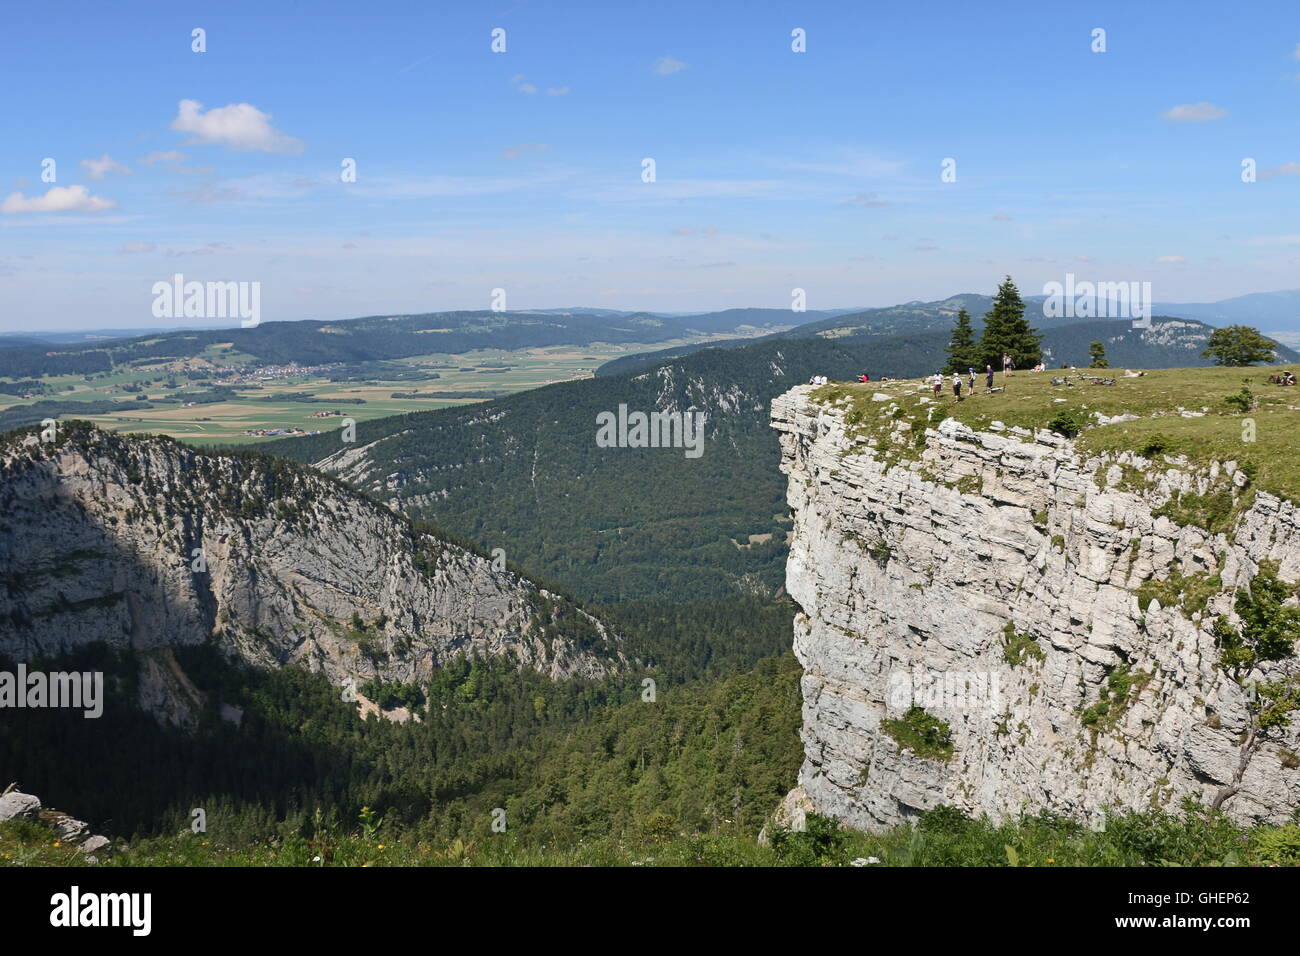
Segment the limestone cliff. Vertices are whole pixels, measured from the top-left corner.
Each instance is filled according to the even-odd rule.
[[[1151,461],[1129,452],[1089,456],[1055,433],[994,426],[985,432],[933,415],[911,460],[883,455],[879,441],[864,442],[844,408],[802,385],[773,400],[773,426],[779,431],[794,527],[786,587],[798,605],[793,646],[802,666],[804,765],[786,811],[815,810],[862,829],[881,829],[942,803],[998,818],[1046,809],[1094,822],[1115,809],[1177,808],[1189,796],[1208,804],[1236,776],[1249,723],[1246,691],[1222,672],[1211,624],[1219,615],[1235,620],[1233,598],[1269,560],[1288,584],[1300,577],[1300,514],[1293,503],[1261,491],[1245,496],[1230,528],[1215,533],[1156,514],[1175,492],[1247,485],[1246,475],[1230,462],[1203,472],[1154,455]],[[1238,819],[1283,822],[1300,803],[1300,747],[1295,726],[1276,732],[1252,753],[1225,810]],[[893,383],[870,397],[884,410],[909,383]],[[1267,674],[1290,673],[1284,661]]]
[[[141,703],[178,724],[192,711],[196,693],[167,650],[213,639],[231,656],[258,667],[298,664],[341,686],[373,680],[419,682],[457,652],[505,657],[552,677],[603,676],[623,661],[615,640],[598,620],[520,576],[309,469],[257,455],[200,453],[167,439],[124,438],[78,423],[63,423],[55,443],[42,442],[32,429],[8,434],[0,448],[0,655],[19,661],[62,653],[94,641],[143,651]]]

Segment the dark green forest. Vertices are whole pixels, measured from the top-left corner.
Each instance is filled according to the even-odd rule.
[[[383,815],[392,831],[449,839],[487,833],[494,808],[506,809],[512,834],[525,841],[575,841],[586,838],[635,836],[650,827],[670,825],[675,832],[705,832],[726,819],[752,833],[792,784],[800,760],[798,666],[790,655],[753,661],[753,648],[770,648],[788,639],[786,610],[759,607],[694,654],[667,645],[660,656],[685,662],[699,675],[713,673],[713,655],[750,667],[716,681],[680,683],[663,670],[638,670],[601,682],[556,682],[504,662],[456,658],[419,691],[427,706],[419,723],[397,724],[374,716],[364,721],[325,679],[294,668],[265,671],[231,666],[213,646],[177,647],[176,659],[207,698],[196,732],[165,728],[134,706],[138,653],[91,646],[57,662],[34,662],[52,669],[103,669],[111,691],[101,719],[88,720],[62,709],[15,710],[0,729],[0,768],[50,805],[73,808],[104,832],[125,837],[166,835],[187,828],[192,808],[205,808],[211,832],[234,843],[305,825],[318,813],[351,827],[363,806]],[[679,627],[666,629],[652,616],[643,621],[647,642],[671,644],[691,615],[679,611]],[[239,727],[218,715],[221,702],[244,709]],[[645,699],[648,674],[660,674],[654,701]]]

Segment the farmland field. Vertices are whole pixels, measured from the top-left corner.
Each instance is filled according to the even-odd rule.
[[[64,403],[110,401],[150,406],[100,414],[77,414],[75,407],[61,412],[62,418],[83,418],[109,430],[161,434],[201,444],[257,444],[288,433],[332,430],[345,416],[357,421],[476,402],[561,381],[591,377],[595,368],[613,358],[717,337],[701,336],[651,344],[595,344],[514,350],[485,350],[456,354],[432,353],[362,368],[355,374],[341,374],[338,368],[301,369],[252,366],[227,343],[219,344],[192,358],[119,367],[98,376],[69,375],[43,378],[44,393],[26,397],[0,394],[0,411],[40,400]],[[213,388],[224,389],[220,401],[211,394]]]

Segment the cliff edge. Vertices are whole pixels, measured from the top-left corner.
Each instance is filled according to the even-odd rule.
[[[1210,405],[1176,407],[1177,390],[1152,381],[1110,383],[1016,375],[1005,393],[984,392],[958,403],[916,382],[795,388],[772,401],[794,526],[786,588],[798,605],[793,646],[802,667],[804,765],[788,803],[876,831],[943,804],[997,819],[1046,809],[1096,823],[1113,811],[1158,807],[1177,810],[1185,797],[1221,806],[1237,820],[1284,823],[1300,803],[1300,742],[1294,722],[1263,728],[1256,686],[1295,687],[1295,659],[1258,660],[1246,671],[1224,667],[1224,648],[1253,580],[1288,590],[1279,613],[1293,625],[1300,563],[1300,512],[1291,498],[1268,490],[1250,456],[1264,459],[1288,435],[1269,433],[1263,445],[1240,443],[1238,460],[1212,461],[1220,429],[1245,427],[1216,401],[1220,370],[1207,370],[1203,383]],[[1091,442],[1009,422],[1060,413],[1062,404],[1095,432]],[[1244,410],[1279,430],[1297,410],[1271,398]],[[1128,422],[1137,451],[1114,439]],[[1168,409],[1143,407],[1158,394]],[[1114,414],[1126,404],[1140,414]]]

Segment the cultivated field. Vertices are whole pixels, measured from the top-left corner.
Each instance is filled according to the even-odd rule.
[[[432,353],[383,364],[402,373],[398,378],[351,376],[354,380],[340,382],[337,370],[309,370],[305,373],[264,368],[231,378],[224,373],[252,364],[251,357],[235,352],[229,343],[215,345],[195,357],[115,369],[113,373],[88,377],[77,375],[43,378],[47,393],[26,398],[0,394],[0,410],[41,400],[65,402],[111,401],[134,402],[142,395],[152,407],[102,414],[77,415],[75,408],[62,413],[62,418],[83,418],[109,430],[160,434],[204,444],[257,444],[282,435],[258,436],[248,432],[281,430],[322,431],[338,428],[341,417],[363,420],[470,403],[567,380],[591,377],[596,367],[616,357],[716,338],[700,337],[647,344],[596,344],[515,350],[486,350],[457,354]],[[190,403],[219,385],[234,390],[222,400]]]

